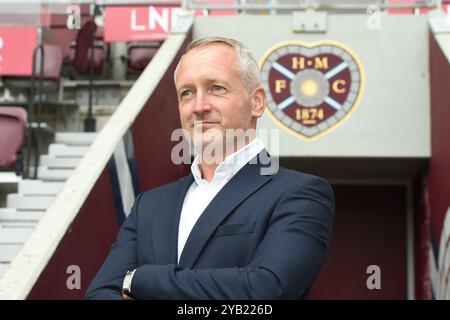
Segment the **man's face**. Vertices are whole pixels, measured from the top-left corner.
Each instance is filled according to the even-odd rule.
[[[224,44],[211,44],[204,47],[192,49],[182,58],[175,77],[182,127],[190,132],[197,147],[204,147],[210,143],[219,141],[224,142],[226,129],[247,129],[256,127],[256,118],[262,115],[263,110],[255,104],[254,93],[249,93],[237,71],[238,59],[234,49]],[[197,138],[201,132],[200,141]]]

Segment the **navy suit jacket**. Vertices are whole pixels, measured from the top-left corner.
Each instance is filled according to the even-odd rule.
[[[194,180],[191,174],[175,182],[141,193],[136,199],[130,214],[122,226],[105,262],[91,283],[85,295],[85,299],[122,299],[121,291],[123,279],[128,270],[138,268],[132,280],[131,291],[134,299],[296,299],[305,298],[314,279],[318,273],[330,240],[334,214],[334,199],[332,189],[326,181],[318,177],[282,168],[274,175],[261,175],[263,165],[258,160],[257,164],[246,164],[223,188],[204,211],[191,231],[178,264],[177,259],[177,243],[179,219],[185,195]]]

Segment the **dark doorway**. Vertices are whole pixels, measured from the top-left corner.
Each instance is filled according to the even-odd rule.
[[[339,184],[333,186],[336,199],[336,216],[331,244],[322,269],[310,293],[310,299],[407,299],[407,209],[406,202],[407,190],[406,186],[396,185],[347,185]],[[380,267],[381,289],[369,290],[366,283],[371,274],[366,274],[367,266],[376,265]]]

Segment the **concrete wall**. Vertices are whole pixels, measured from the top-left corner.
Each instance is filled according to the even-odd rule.
[[[382,158],[428,158],[430,154],[430,110],[428,58],[428,29],[426,16],[381,16],[381,30],[368,30],[366,23],[367,15],[329,15],[328,20],[328,29],[326,33],[307,34],[303,33],[292,33],[292,17],[288,15],[270,16],[238,15],[231,16],[197,17],[194,26],[194,38],[206,36],[218,35],[236,38],[246,44],[259,61],[270,47],[282,41],[295,40],[310,42],[321,40],[333,40],[341,42],[351,48],[361,60],[366,77],[365,88],[360,104],[349,118],[339,126],[327,134],[312,141],[306,141],[285,130],[280,130],[280,155],[284,157],[308,157],[331,158],[347,157]],[[266,113],[259,122],[259,128],[280,128]]]

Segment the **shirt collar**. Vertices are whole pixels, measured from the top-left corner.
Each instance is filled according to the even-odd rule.
[[[199,155],[196,156],[191,166],[191,171],[196,183],[201,186],[207,186],[213,183],[231,179],[242,167],[262,151],[265,147],[262,141],[257,137],[248,144],[234,153],[226,157],[223,162],[219,164],[215,171],[215,174],[213,179],[210,184],[206,179],[202,179],[199,161]]]

